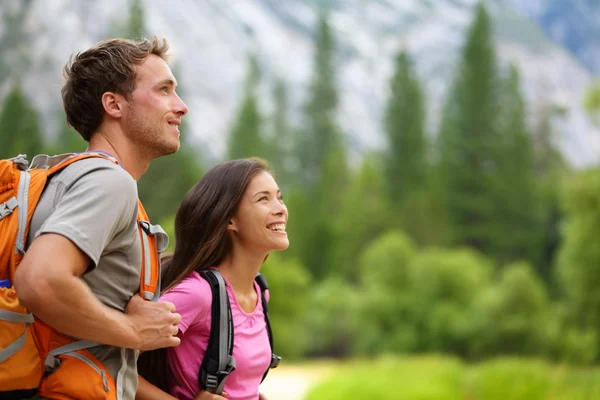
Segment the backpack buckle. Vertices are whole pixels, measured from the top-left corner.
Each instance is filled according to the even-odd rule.
[[[26,158],[27,156],[24,154],[20,154],[15,157],[9,159],[9,161],[12,161],[15,166],[20,170],[23,171],[27,170],[29,163]]]
[[[16,198],[15,197],[11,197],[10,199],[5,202],[0,204],[0,219],[1,219],[8,215],[12,213],[14,209],[18,207],[18,202]]]
[[[206,386],[205,390],[211,393],[214,393],[214,389],[215,390],[219,383],[219,378],[215,375],[211,374],[207,374],[206,379]]]
[[[56,370],[60,365],[60,360],[52,355],[48,355],[45,360],[44,364],[47,372],[52,372]]]
[[[150,223],[147,221],[143,220],[139,222],[139,223],[144,232],[148,235],[152,235]]]
[[[275,354],[272,354],[271,362],[269,367],[270,369],[277,368],[279,365],[281,361],[282,357],[279,356]]]

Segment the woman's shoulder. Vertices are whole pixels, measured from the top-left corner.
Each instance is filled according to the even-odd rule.
[[[175,302],[183,298],[190,301],[199,302],[199,306],[205,304],[211,306],[212,296],[209,284],[198,272],[194,271],[187,276],[180,282],[177,285],[170,289],[161,296],[161,300]]]

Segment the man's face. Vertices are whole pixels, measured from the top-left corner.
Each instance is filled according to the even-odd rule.
[[[158,56],[151,53],[142,64],[136,67],[137,80],[135,88],[131,95],[123,116],[123,130],[129,139],[153,158],[175,153],[180,147],[179,128],[182,117],[188,112],[188,108],[176,93],[176,80],[166,62]]]

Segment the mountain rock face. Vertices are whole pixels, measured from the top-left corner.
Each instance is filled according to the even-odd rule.
[[[328,6],[338,48],[338,69],[337,82],[340,92],[339,122],[345,133],[351,156],[355,159],[368,150],[385,146],[381,122],[394,55],[402,46],[410,51],[426,91],[431,136],[436,133],[446,90],[451,80],[467,26],[471,20],[475,0],[205,0],[145,0],[146,26],[152,34],[167,36],[175,53],[173,65],[182,89],[182,95],[189,106],[188,125],[193,139],[211,161],[223,156],[228,132],[239,103],[249,52],[256,52],[262,70],[261,105],[266,117],[271,112],[274,77],[284,77],[290,93],[292,124],[300,125],[300,113],[312,71],[313,51],[313,32],[319,7]],[[533,19],[546,21],[543,16],[553,15],[554,25],[567,30],[579,22],[560,15],[560,4],[569,2],[587,4],[595,14],[599,14],[597,0],[566,1],[552,0],[491,0],[487,2],[494,22],[499,60],[503,67],[515,62],[521,72],[524,91],[532,111],[549,104],[568,108],[568,115],[557,123],[556,139],[567,158],[577,167],[596,162],[600,153],[600,135],[582,111],[581,98],[585,89],[594,79],[593,69],[576,57],[577,51],[562,46],[563,41],[550,39]],[[117,26],[128,16],[122,0],[85,1],[67,0],[33,1],[25,26],[32,39],[29,61],[21,77],[28,94],[51,124],[60,104],[61,69],[71,53],[84,49],[95,42],[113,34]],[[590,42],[587,52],[592,60],[600,51],[599,46]],[[591,35],[599,24],[576,28],[591,30],[585,35]]]
[[[538,22],[547,36],[569,50],[584,66],[597,75],[600,75],[600,2],[596,0],[537,0],[533,1],[513,0],[512,5],[517,12]]]

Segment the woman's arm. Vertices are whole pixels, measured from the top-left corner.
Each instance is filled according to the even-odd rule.
[[[165,392],[153,385],[145,379],[142,376],[138,375],[138,379],[139,383],[138,388],[135,399],[138,400],[176,400],[178,399]]]
[[[153,385],[142,377],[143,376],[138,375],[139,384],[135,399],[138,400],[178,400],[178,399],[166,393],[160,389]],[[195,399],[196,400],[227,400],[226,397],[221,396],[209,393],[205,391],[201,391]],[[226,393],[223,394],[226,396]]]

